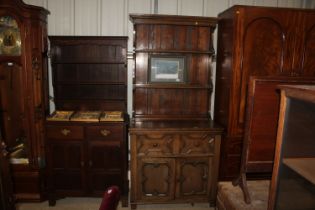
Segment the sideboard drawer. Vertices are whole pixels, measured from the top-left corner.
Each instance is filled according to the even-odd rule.
[[[142,135],[138,135],[137,138],[137,155],[140,156],[152,156],[167,155],[171,155],[175,153],[175,141],[176,137],[172,134],[152,134],[146,135],[148,134],[144,134]]]
[[[51,139],[76,139],[76,140],[80,139],[84,139],[84,132],[83,127],[79,126],[57,126],[53,125],[55,126],[46,126],[47,137]]]
[[[215,135],[214,135],[207,133],[187,133],[189,134],[184,134],[180,136],[180,146],[179,153],[183,155],[187,155],[206,154],[214,154],[215,146]]]
[[[119,124],[115,125],[97,126],[91,126],[87,127],[87,137],[91,140],[121,140],[123,137],[124,132],[123,131],[123,126]]]

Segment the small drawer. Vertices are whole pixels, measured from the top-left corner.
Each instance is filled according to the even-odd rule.
[[[193,133],[189,134],[181,135],[180,140],[180,148],[179,153],[182,154],[189,155],[193,155],[214,154],[215,148],[215,136],[211,134],[203,133]]]
[[[46,128],[47,136],[48,138],[55,139],[82,139],[84,138],[84,134],[83,127],[79,126],[47,126]]]
[[[150,134],[148,135],[138,135],[137,138],[137,152],[138,156],[153,156],[168,155],[172,155],[176,152],[174,151],[175,145],[175,136],[171,134]]]
[[[87,127],[87,137],[91,140],[121,140],[123,137],[124,132],[123,127],[122,125],[108,125],[104,126],[91,126]]]

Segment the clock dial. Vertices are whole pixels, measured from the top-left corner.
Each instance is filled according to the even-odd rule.
[[[14,18],[13,18],[9,16],[3,16],[1,17],[0,18],[0,55],[18,56],[21,55],[21,41],[20,30],[17,23]]]

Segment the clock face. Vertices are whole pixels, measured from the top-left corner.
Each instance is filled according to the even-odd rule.
[[[9,16],[4,16],[0,17],[0,55],[17,56],[21,55],[21,40],[20,31],[18,27],[18,25],[14,18],[13,18]]]

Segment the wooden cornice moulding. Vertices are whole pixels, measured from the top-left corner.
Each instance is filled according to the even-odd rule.
[[[140,14],[130,14],[130,20],[135,24],[157,24],[178,25],[182,25],[203,26],[211,26],[213,31],[214,30],[218,21],[218,19],[214,17],[191,16],[168,15],[160,15]]]
[[[18,15],[21,15],[26,18],[33,18],[37,19],[37,18],[46,23],[47,23],[47,15],[51,14],[50,13],[48,10],[42,7],[33,5],[29,5],[25,3],[21,0],[0,0],[0,8],[5,8],[7,9],[6,13],[15,12],[11,10],[19,11],[20,14]],[[0,15],[5,15],[1,13]],[[14,6],[14,8],[11,7]]]

